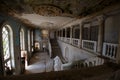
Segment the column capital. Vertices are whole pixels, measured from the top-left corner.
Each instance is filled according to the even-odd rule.
[[[70,28],[73,28],[73,26],[70,26]]]
[[[101,16],[97,16],[98,21],[104,21],[106,17],[105,15],[99,15]]]

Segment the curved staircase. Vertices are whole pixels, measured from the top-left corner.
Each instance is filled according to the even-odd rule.
[[[52,49],[52,54],[51,58],[55,58],[57,56],[60,58],[63,64],[66,63],[67,63],[67,62],[63,56],[61,52],[61,50],[58,44],[56,39],[50,39],[50,41]]]

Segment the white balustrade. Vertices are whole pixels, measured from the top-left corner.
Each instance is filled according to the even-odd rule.
[[[64,37],[61,37],[62,42],[64,39]]]
[[[89,58],[84,61],[84,65],[87,64],[87,67],[96,66],[104,64],[104,59],[97,57],[93,57]]]
[[[91,67],[101,65],[105,64],[104,63],[104,59],[100,58],[96,56],[92,57],[91,57],[83,60],[75,61],[71,63],[62,64],[62,70],[71,69],[71,68],[74,69],[78,69],[87,67]]]
[[[80,40],[78,39],[72,38],[72,45],[79,47],[80,43]]]
[[[66,38],[66,42],[69,43],[70,43],[70,38]]]
[[[104,42],[103,45],[103,56],[110,57],[108,58],[115,59],[116,57],[117,52],[118,44],[108,43]]]
[[[96,52],[97,46],[97,42],[96,41],[86,40],[82,40],[82,48],[93,52]]]
[[[60,40],[60,37],[57,38]]]
[[[66,42],[66,38],[64,37],[63,36],[63,41]]]

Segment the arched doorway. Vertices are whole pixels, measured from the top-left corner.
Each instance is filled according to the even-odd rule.
[[[10,26],[11,25],[6,25],[8,24],[4,25],[3,24],[2,31],[2,40],[3,54],[3,61],[4,65],[3,63],[4,70],[3,68],[4,75],[12,75],[13,73],[13,69],[15,69],[15,65],[14,56],[13,43],[13,32]]]
[[[21,73],[24,73],[25,69],[25,65],[27,65],[27,51],[25,49],[25,32],[23,28],[21,28],[20,31],[20,43],[21,55]]]
[[[24,31],[21,27],[20,34],[20,45],[21,51],[24,50],[25,50],[25,36],[24,38],[25,34],[24,36]]]

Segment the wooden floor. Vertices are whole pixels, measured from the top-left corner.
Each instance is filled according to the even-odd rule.
[[[30,62],[30,65],[25,67],[27,68],[26,69],[25,74],[29,74],[36,73],[48,72],[53,71],[53,60],[51,59],[50,58],[47,52],[39,52],[35,53],[35,54],[32,58]]]

